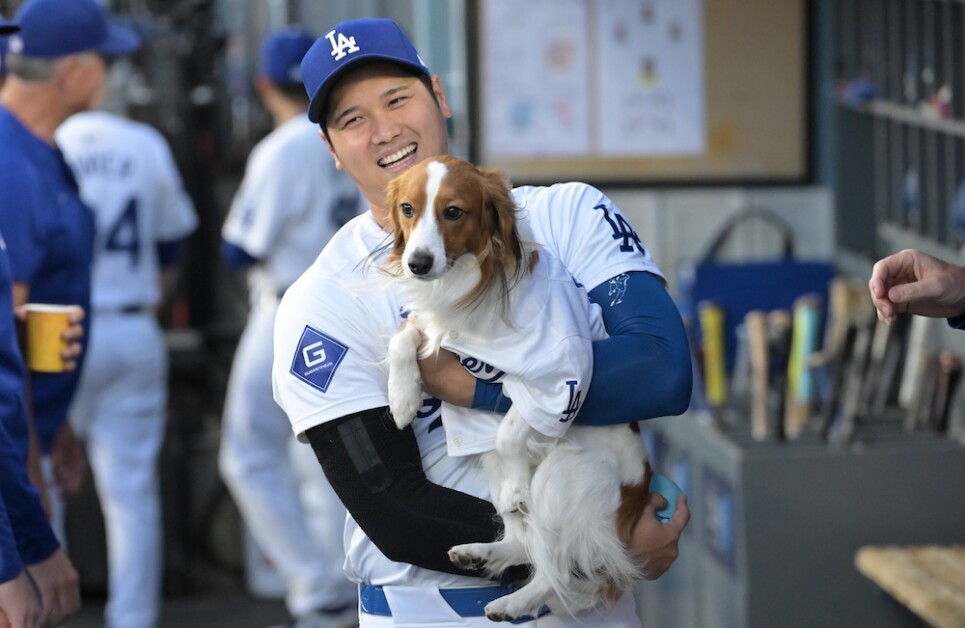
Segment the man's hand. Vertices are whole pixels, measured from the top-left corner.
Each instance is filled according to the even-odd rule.
[[[423,380],[423,388],[425,392],[436,398],[461,407],[472,407],[475,390],[476,378],[463,367],[455,354],[441,348],[438,353],[419,360],[419,367]]]
[[[886,325],[893,324],[898,314],[903,312],[930,317],[949,318],[965,315],[965,268],[936,258],[914,249],[907,249],[880,260],[874,265],[869,283],[870,294],[879,320]]]
[[[21,572],[16,578],[0,584],[0,628],[33,628],[37,625],[39,610],[39,604],[31,584],[25,572]]]
[[[64,347],[60,355],[64,361],[66,370],[71,372],[77,368],[77,361],[83,350],[82,340],[84,335],[84,330],[82,325],[85,315],[84,309],[77,305],[69,317],[70,325],[62,332],[61,337]]]
[[[42,628],[46,628],[63,624],[80,609],[79,576],[62,549],[58,549],[47,560],[27,566],[27,571],[40,596],[40,614],[36,624]]]
[[[69,317],[69,325],[61,334],[62,345],[61,356],[64,362],[65,370],[70,372],[77,369],[77,361],[83,350],[82,340],[84,335],[82,323],[86,315],[82,307],[75,306]],[[15,317],[22,326],[26,322],[27,312],[25,304],[14,308]]]
[[[677,499],[676,511],[670,521],[662,524],[656,516],[656,511],[668,505],[666,499],[658,493],[651,493],[647,504],[640,519],[632,530],[630,546],[634,556],[644,564],[644,577],[649,580],[655,580],[665,573],[676,559],[679,553],[678,546],[680,537],[690,518],[690,514],[685,494]]]

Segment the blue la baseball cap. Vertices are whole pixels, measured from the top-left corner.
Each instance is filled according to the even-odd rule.
[[[112,23],[106,10],[94,0],[25,0],[14,18],[21,28],[20,32],[10,37],[8,41],[8,50],[23,56],[45,58],[58,57],[88,51],[95,51],[107,56],[117,56],[135,51],[140,46],[140,38],[130,29]]]
[[[307,115],[312,122],[320,122],[328,94],[335,83],[347,70],[364,62],[385,61],[400,65],[429,77],[431,74],[408,37],[397,23],[389,19],[379,18],[364,18],[341,22],[313,44],[301,62],[301,73],[310,101]]]
[[[315,40],[314,34],[299,26],[294,25],[269,34],[262,42],[259,61],[259,72],[277,85],[299,85],[303,84],[300,64],[303,57],[313,44]]]

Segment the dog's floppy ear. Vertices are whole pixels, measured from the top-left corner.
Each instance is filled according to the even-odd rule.
[[[401,195],[404,188],[402,181],[405,175],[401,175],[390,181],[386,189],[385,200],[385,207],[388,213],[389,227],[393,237],[392,249],[389,254],[389,258],[390,262],[400,260],[404,251],[405,245],[405,234],[401,224],[401,218],[399,214],[399,206],[401,202]]]
[[[511,192],[511,184],[506,173],[500,170],[491,168],[479,168],[487,182],[486,201],[489,217],[493,221],[491,233],[495,234],[495,244],[498,248],[497,253],[515,261],[515,269],[519,270],[522,257],[522,249],[516,226],[516,204]]]

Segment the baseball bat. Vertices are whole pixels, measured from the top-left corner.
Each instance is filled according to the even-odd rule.
[[[897,399],[897,389],[899,382],[899,373],[905,353],[907,330],[911,317],[906,314],[901,314],[889,329],[887,345],[881,363],[878,381],[868,407],[868,414],[872,416],[881,416],[888,405],[896,403]]]
[[[817,295],[804,295],[794,302],[791,351],[789,360],[787,388],[785,406],[785,437],[796,440],[803,432],[809,417],[812,395],[812,380],[808,362],[810,356],[817,348],[822,302]]]
[[[869,415],[872,402],[878,392],[882,370],[884,365],[885,355],[889,340],[890,327],[876,320],[872,335],[871,346],[869,351],[868,362],[859,397],[859,406],[858,411],[860,415],[865,416]]]
[[[751,428],[752,438],[758,441],[766,440],[769,436],[768,415],[769,361],[767,319],[765,312],[758,310],[748,312],[745,316],[745,326],[747,338],[748,354],[751,376],[750,380],[751,402]]]
[[[697,305],[703,341],[704,374],[706,399],[715,419],[719,419],[722,408],[727,398],[724,344],[724,311],[719,305],[710,301],[703,301]]]
[[[856,433],[860,406],[860,397],[872,341],[875,318],[869,318],[866,322],[859,324],[857,328],[852,356],[845,381],[845,385],[840,414],[837,421],[832,425],[829,438],[832,444],[839,445],[846,445],[854,439]]]
[[[936,371],[936,393],[934,397],[931,415],[932,427],[936,432],[947,432],[952,402],[963,371],[963,363],[961,357],[954,353],[944,350],[937,358]]]
[[[770,361],[770,373],[771,383],[769,394],[768,420],[771,426],[769,432],[776,440],[784,440],[784,413],[788,363],[791,341],[791,314],[786,310],[774,310],[768,314],[768,326]]]
[[[850,285],[851,281],[842,277],[835,277],[829,282],[828,301],[828,318],[825,330],[823,349],[831,354],[835,353],[844,340],[851,319],[850,312],[851,289]]]
[[[919,358],[919,367],[914,373],[916,380],[913,390],[913,397],[905,415],[904,426],[906,430],[913,431],[930,427],[933,402],[938,384],[937,354],[931,353],[920,353]]]
[[[829,368],[830,391],[824,400],[819,417],[821,439],[827,442],[831,429],[840,416],[846,378],[854,349],[858,327],[854,322],[847,326],[845,336],[837,347],[830,361]]]
[[[921,316],[912,316],[908,333],[906,357],[899,388],[898,399],[899,406],[906,411],[911,407],[920,394],[920,373],[923,363],[922,356],[931,351],[933,324],[933,319]]]
[[[742,321],[735,329],[735,355],[728,391],[728,397],[732,399],[747,399],[749,393],[751,370],[746,322]]]

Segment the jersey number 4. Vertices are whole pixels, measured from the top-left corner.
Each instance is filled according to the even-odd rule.
[[[107,230],[107,236],[104,248],[109,252],[123,253],[130,256],[130,266],[137,266],[139,262],[140,247],[138,223],[138,217],[137,198],[131,198],[118,218]]]

